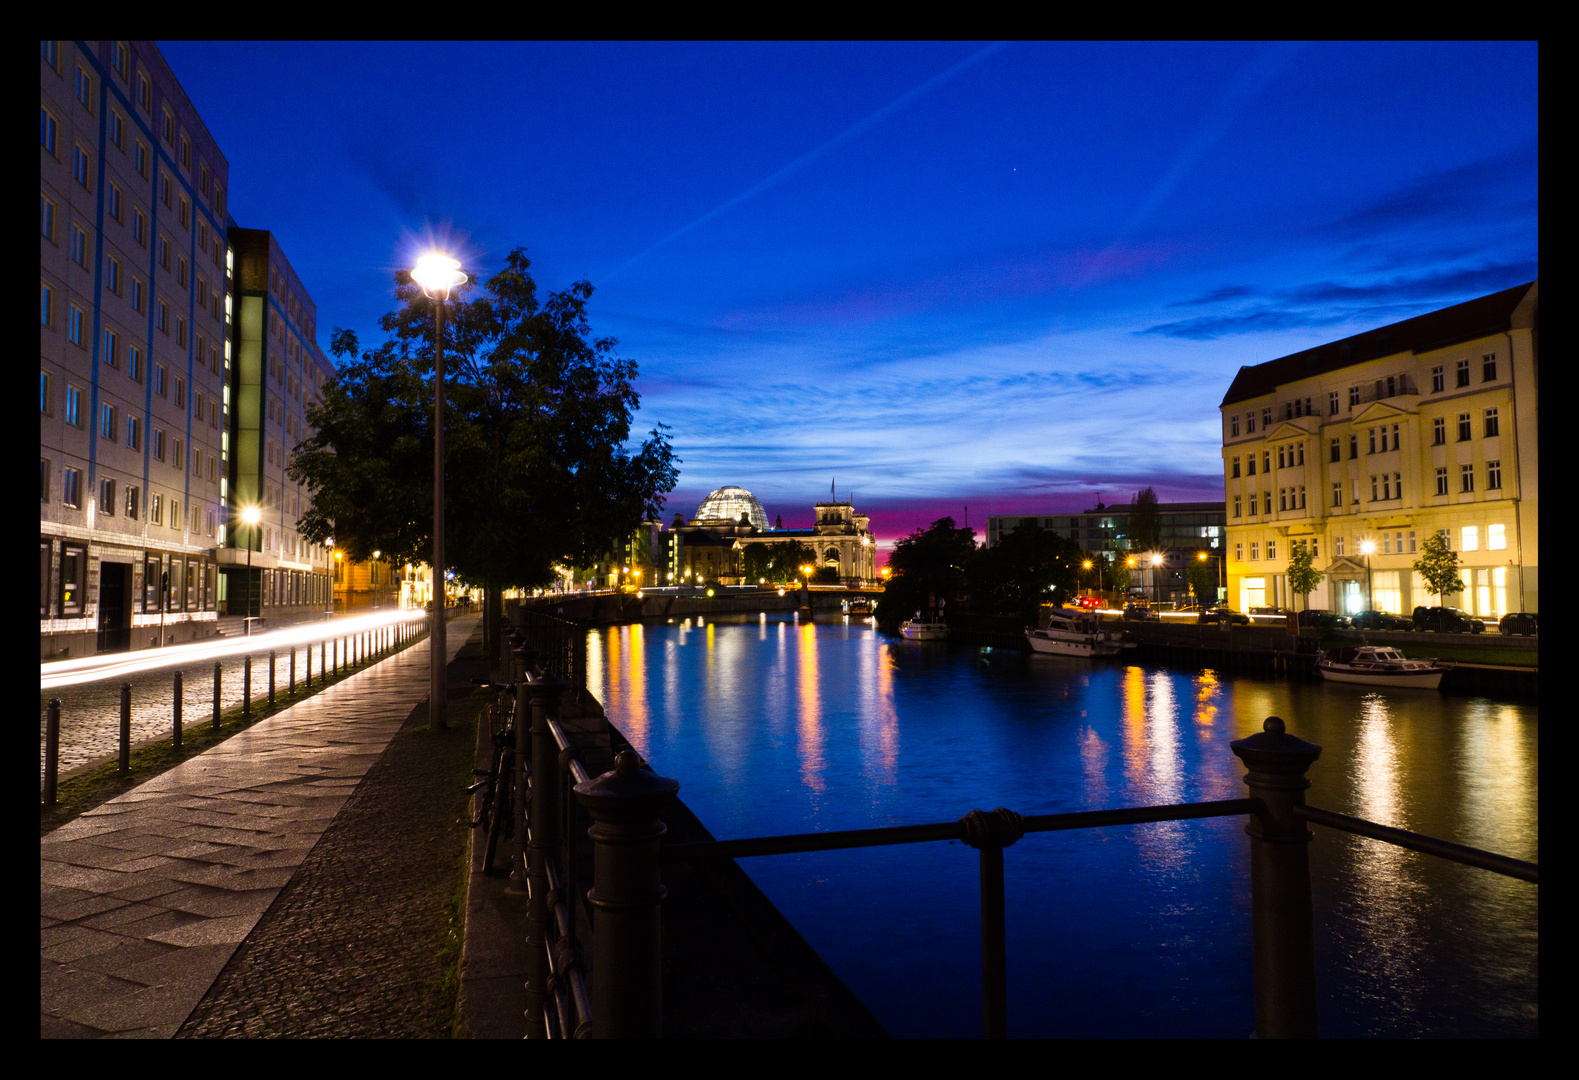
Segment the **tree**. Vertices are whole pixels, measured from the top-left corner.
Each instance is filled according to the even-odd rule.
[[[581,566],[623,544],[642,521],[657,517],[679,474],[662,424],[635,448],[629,445],[631,418],[638,404],[635,363],[615,356],[615,340],[593,336],[585,312],[593,287],[584,280],[539,299],[524,249],[517,248],[476,297],[471,283],[454,294],[444,315],[446,560],[458,577],[485,583],[491,600],[505,587],[544,587],[554,580],[553,564]],[[306,418],[315,432],[296,449],[288,473],[313,493],[299,530],[314,543],[331,539],[353,559],[380,549],[394,561],[432,561],[433,349],[435,307],[402,270],[394,278],[399,307],[379,320],[387,340],[362,353],[354,332],[335,329],[330,347],[343,366]]]
[[[1439,605],[1447,593],[1460,591],[1462,587],[1458,554],[1449,548],[1445,534],[1438,532],[1427,537],[1422,544],[1420,557],[1412,565],[1412,569],[1420,575],[1427,588],[1438,596]]]
[[[1287,566],[1287,580],[1291,591],[1301,597],[1303,607],[1308,608],[1308,595],[1318,587],[1326,575],[1314,567],[1314,551],[1308,543],[1302,541],[1294,544]]]
[[[1106,574],[1107,579],[1111,584],[1111,589],[1122,597],[1128,590],[1131,578],[1131,573],[1127,558],[1124,552],[1120,550],[1112,561],[1108,563]]]
[[[790,539],[776,542],[743,544],[742,577],[748,585],[764,579],[771,584],[781,585],[799,583],[802,579],[799,567],[816,564],[816,555],[812,548],[797,540]]]
[[[956,528],[953,518],[946,517],[897,541],[887,563],[891,574],[878,608],[879,617],[889,621],[907,618],[912,612],[929,606],[929,601],[937,599],[957,600],[966,585],[966,569],[976,551],[974,531],[968,528]]]
[[[1129,524],[1128,531],[1131,552],[1154,552],[1162,550],[1162,526],[1157,496],[1150,486],[1135,493],[1129,508]]]
[[[970,562],[968,577],[972,607],[1031,620],[1042,603],[1059,603],[1076,592],[1082,571],[1083,554],[1077,543],[1032,524],[1022,524],[992,547],[977,551]]]
[[[1190,561],[1186,570],[1186,578],[1197,603],[1205,603],[1209,593],[1215,602],[1219,577],[1219,572],[1215,562],[1210,559],[1201,559],[1197,558]]]

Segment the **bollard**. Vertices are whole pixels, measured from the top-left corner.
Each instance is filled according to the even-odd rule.
[[[120,694],[119,764],[119,774],[126,775],[129,771],[131,696],[131,684],[127,681],[121,685]]]
[[[173,727],[172,744],[174,749],[179,750],[182,746],[183,677],[183,673],[178,670],[174,673],[173,682],[173,706],[172,715]]]
[[[46,806],[55,806],[57,801],[58,761],[59,750],[60,698],[52,698],[49,703],[46,724],[44,793],[44,802]]]
[[[532,766],[528,810],[526,798],[516,799],[516,849],[521,850],[523,837],[527,837],[524,853],[528,894],[526,975],[528,1038],[547,1038],[545,1012],[553,1007],[549,958],[548,933],[554,915],[549,896],[548,862],[553,856],[553,844],[558,831],[553,825],[559,808],[559,776],[556,768],[557,746],[547,721],[558,713],[558,703],[565,687],[553,679],[518,685],[516,744],[517,786],[524,778],[525,751],[530,747]],[[531,700],[530,731],[524,721],[527,715],[519,708]]]
[[[1313,920],[1308,846],[1312,835],[1302,820],[1294,816],[1294,807],[1304,804],[1304,791],[1310,786],[1305,774],[1322,749],[1287,733],[1282,719],[1268,716],[1262,732],[1230,743],[1233,752],[1247,767],[1245,782],[1266,808],[1253,816],[1245,831],[1251,838],[1251,881],[1257,1038],[1314,1038],[1318,1036],[1317,997],[1313,936]]]
[[[295,692],[296,670],[296,659],[294,646],[291,646],[289,656],[289,671],[288,692],[290,696],[294,697]]]
[[[595,911],[592,1005],[594,1038],[657,1038],[661,1036],[662,965],[661,960],[660,907],[664,894],[659,867],[659,840],[667,829],[658,816],[675,799],[680,783],[645,770],[638,756],[628,749],[617,754],[614,769],[575,787],[576,796],[595,821],[588,834],[594,842],[594,884],[587,897]]]
[[[268,707],[270,712],[274,711],[275,703],[276,663],[276,650],[270,650],[269,655]]]
[[[251,665],[251,655],[244,657],[243,677],[244,681],[243,703],[242,718],[250,717]]]
[[[214,667],[212,714],[212,725],[215,732],[219,731],[221,723],[221,687],[222,669],[220,661],[216,661]]]
[[[960,820],[966,844],[980,852],[980,894],[981,916],[984,1038],[1007,1039],[1006,929],[1003,866],[1003,850],[1025,835],[1020,815],[1000,807],[989,813],[973,809]]]

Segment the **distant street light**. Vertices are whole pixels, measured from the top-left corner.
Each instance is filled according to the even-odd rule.
[[[252,601],[253,591],[251,567],[252,542],[256,537],[256,529],[261,520],[261,512],[257,506],[253,505],[242,508],[241,517],[242,521],[252,530],[253,535],[249,537],[247,549],[247,613],[245,621],[245,633],[250,635],[252,627]]]
[[[442,329],[445,304],[452,290],[468,280],[458,261],[449,256],[436,252],[423,255],[411,273],[412,280],[418,284],[427,298],[435,303],[435,401],[433,567],[433,599],[434,623],[430,639],[430,723],[437,728],[445,727],[446,695],[445,669],[446,665],[445,589],[443,450],[443,402],[444,390]]]

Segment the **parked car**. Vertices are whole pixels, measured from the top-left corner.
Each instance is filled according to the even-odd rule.
[[[1441,632],[1453,632],[1479,634],[1485,630],[1485,624],[1481,620],[1468,616],[1459,609],[1446,607],[1421,607],[1413,609],[1413,623],[1416,630],[1425,630]]]
[[[1126,605],[1123,614],[1123,619],[1127,621],[1160,621],[1160,615],[1148,606],[1141,603],[1132,602]]]
[[[1538,636],[1538,613],[1526,613],[1521,612],[1507,614],[1498,622],[1499,633],[1510,636],[1515,635]]]
[[[1085,610],[1095,610],[1101,607],[1101,598],[1094,596],[1081,596],[1076,602],[1078,607]]]
[[[1354,628],[1363,630],[1410,631],[1415,628],[1414,622],[1401,616],[1377,610],[1368,610],[1357,613],[1350,618]]]
[[[1201,612],[1198,617],[1198,624],[1249,624],[1250,620],[1247,616],[1231,608],[1224,606],[1219,606]]]
[[[1330,611],[1318,609],[1309,609],[1298,613],[1297,624],[1300,628],[1312,628],[1324,630],[1345,629],[1349,627],[1351,621],[1348,617]]]

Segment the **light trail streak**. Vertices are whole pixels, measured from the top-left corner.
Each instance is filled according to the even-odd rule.
[[[303,624],[239,638],[227,638],[107,657],[101,655],[41,664],[41,690],[77,685],[205,661],[314,643],[393,625],[426,621],[428,613],[409,609],[338,618],[328,621]]]

